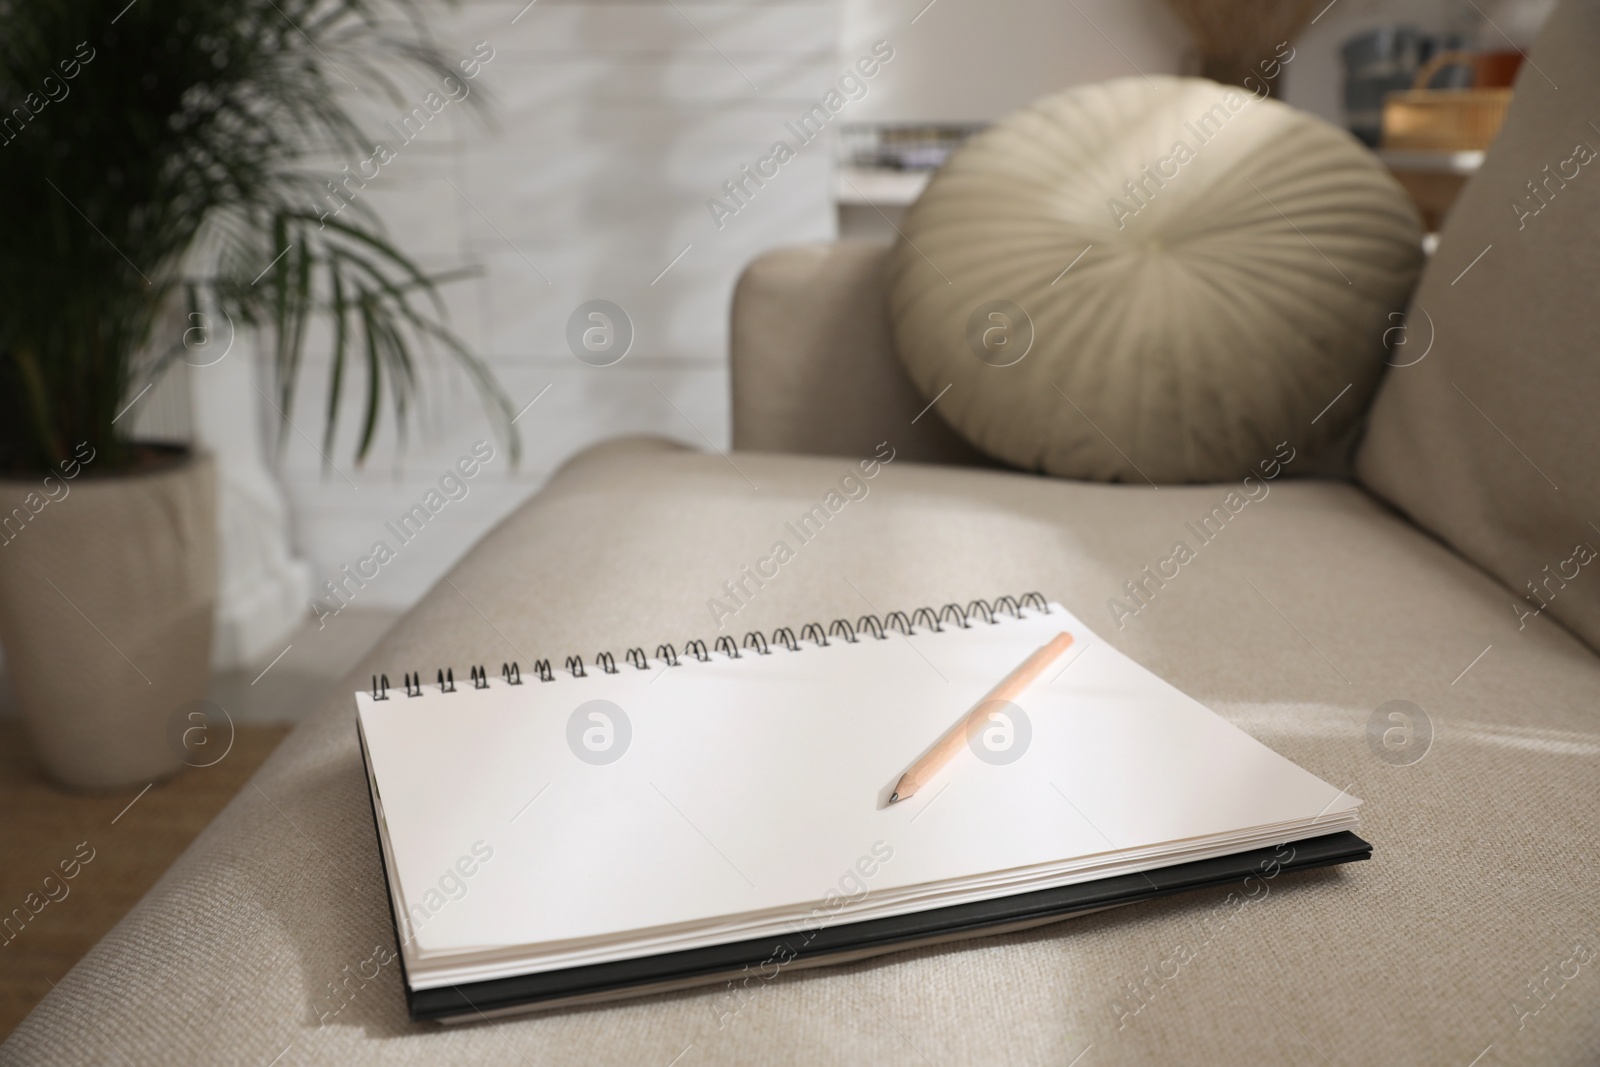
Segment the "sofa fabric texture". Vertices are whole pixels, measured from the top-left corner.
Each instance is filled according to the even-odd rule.
[[[1313,456],[1329,448],[1359,418],[1380,376],[1389,314],[1402,310],[1422,262],[1419,222],[1408,198],[1384,168],[1346,132],[1273,100],[1199,79],[1137,77],[1080,87],[1042,99],[974,138],[953,156],[908,214],[891,262],[890,305],[897,351],[925,400],[948,390],[938,410],[974,446],[1017,467],[1081,479],[1160,484],[1238,479],[1286,438]]]
[[[1599,750],[1600,661],[1561,628],[1515,629],[1499,585],[1347,483],[1275,481],[1130,617],[1108,607],[1224,495],[1227,486],[1136,488],[914,465],[896,457],[728,622],[728,633],[1036,589],[1062,602],[1130,654],[1289,758],[1365,800],[1363,823],[1376,857],[1348,867],[1131,906],[1028,931],[834,968],[572,1011],[449,1028],[408,1023],[396,966],[379,962],[394,946],[349,696],[373,672],[600,650],[716,633],[705,602],[856,466],[847,459],[689,453],[659,442],[611,442],[581,457],[474,549],[292,736],[149,894],[49,995],[0,1051],[3,1064],[397,1064],[944,1064],[1087,1064],[1398,1063],[1496,1063],[1589,1064],[1600,1054],[1600,811],[1593,785]],[[1431,719],[1431,746],[1408,765],[1368,741],[1373,711],[1394,698],[1415,702]],[[550,872],[586,892],[583,870]],[[1402,757],[1421,753],[1422,721]]]
[[[890,432],[902,459],[950,465],[994,465],[946,425],[938,406],[921,397],[895,356],[887,309],[886,248],[873,242],[839,242],[777,249],[750,263],[736,286],[731,314],[731,376],[734,407],[740,414],[733,428],[733,447],[738,450],[810,454],[870,455]]]
[[[1522,69],[1505,126],[1453,210],[1405,320],[1405,338],[1378,393],[1357,459],[1357,474],[1366,486],[1503,581],[1511,589],[1501,608],[1523,627],[1566,625],[1597,650],[1600,646],[1600,487],[1594,458],[1600,447],[1596,400],[1600,395],[1600,238],[1600,69],[1600,3],[1583,0],[1563,4],[1551,15]]]

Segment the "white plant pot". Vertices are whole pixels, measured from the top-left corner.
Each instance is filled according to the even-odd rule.
[[[205,698],[217,583],[215,475],[209,457],[193,456],[155,472],[96,478],[92,459],[75,477],[0,480],[0,637],[13,687],[45,768],[62,784],[81,789],[111,789],[151,782],[177,769],[183,761],[181,720],[186,703]]]

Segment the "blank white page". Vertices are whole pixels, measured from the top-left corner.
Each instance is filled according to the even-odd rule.
[[[436,911],[407,935],[414,987],[666,951],[790,927],[832,894],[866,892],[829,920],[850,921],[1059,884],[1350,828],[1358,801],[1288,761],[1114,649],[1057,604],[1049,610],[930,632],[812,645],[660,666],[507,685],[443,694],[430,685],[421,698],[357,696],[364,738],[381,800],[399,912],[443,886]],[[1026,657],[1063,629],[1076,637],[1073,648],[1017,700],[1031,726],[1031,742],[1015,762],[993,766],[966,750],[913,799],[886,807],[888,790],[917,757]],[[633,734],[623,757],[608,765],[584,763],[567,745],[568,721],[580,704],[599,698],[623,708]],[[445,877],[479,840],[493,852],[468,878]]]

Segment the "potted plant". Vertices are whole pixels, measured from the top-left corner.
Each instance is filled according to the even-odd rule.
[[[87,0],[71,3],[0,1],[0,437],[0,629],[9,675],[46,767],[62,782],[86,788],[146,782],[177,767],[183,751],[169,740],[169,724],[187,702],[204,695],[216,574],[214,483],[208,460],[179,446],[130,440],[125,413],[171,362],[224,330],[255,330],[270,353],[272,403],[289,420],[312,319],[327,321],[332,356],[322,452],[331,452],[345,391],[361,390],[356,459],[367,457],[385,410],[403,425],[416,397],[419,360],[441,353],[472,378],[497,429],[517,452],[508,402],[485,367],[449,331],[433,277],[396,248],[345,177],[390,147],[363,134],[353,100],[409,103],[457,89],[479,69],[472,55],[454,60],[435,43],[411,0]]]

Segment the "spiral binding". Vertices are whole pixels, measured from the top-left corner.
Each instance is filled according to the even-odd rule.
[[[828,647],[831,637],[855,644],[865,638],[887,641],[894,632],[909,637],[921,630],[944,633],[946,625],[967,630],[978,624],[996,625],[1002,612],[1018,620],[1026,608],[1049,614],[1049,604],[1040,592],[1028,592],[1017,597],[1004,595],[992,601],[977,598],[963,607],[954,601],[939,608],[919,607],[910,614],[895,610],[882,617],[867,613],[853,623],[847,618],[834,619],[826,628],[816,621],[804,624],[797,635],[791,627],[777,627],[769,637],[757,630],[745,634],[742,643],[731,635],[720,635],[709,648],[703,639],[691,639],[683,644],[683,656],[710,663],[714,651],[730,659],[744,658],[743,651],[766,657],[781,648],[793,653],[801,650],[801,642],[810,641],[818,647]],[[675,645],[663,642],[655,650],[655,666],[665,669],[683,665]],[[627,649],[624,661],[640,670],[652,670],[652,663],[642,646]],[[421,671],[403,673],[403,687],[407,697],[424,696]],[[564,669],[575,678],[590,678],[582,654],[565,656]],[[605,674],[622,674],[609,650],[596,653],[591,663]],[[444,667],[436,670],[436,685],[440,694],[457,692],[452,668]],[[531,670],[541,683],[556,680],[551,658],[535,659]],[[388,700],[390,684],[387,674],[372,675],[372,700]],[[474,689],[490,688],[486,666],[471,665],[468,676]],[[502,664],[501,673],[506,685],[524,685],[517,661]]]

